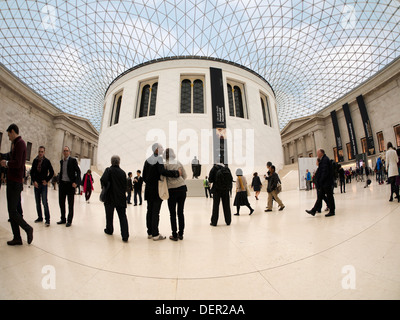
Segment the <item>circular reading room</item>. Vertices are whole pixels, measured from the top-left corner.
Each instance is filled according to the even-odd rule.
[[[283,155],[274,90],[266,80],[255,72],[238,64],[223,60],[203,57],[186,56],[153,60],[130,69],[118,76],[109,86],[105,94],[103,116],[98,145],[98,169],[103,170],[109,166],[110,157],[115,154],[121,156],[121,167],[129,169],[133,168],[141,169],[145,160],[151,155],[153,143],[160,143],[164,149],[173,148],[178,160],[184,165],[190,180],[193,160],[200,164],[200,175],[204,177],[208,174],[214,163],[227,163],[233,172],[240,167],[247,176],[257,171],[264,172],[266,161],[272,161],[278,169],[283,166]]]

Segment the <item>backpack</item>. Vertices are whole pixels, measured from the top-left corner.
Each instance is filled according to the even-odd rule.
[[[228,167],[223,167],[218,170],[216,174],[215,185],[216,189],[220,191],[228,191],[232,189],[232,176],[230,171]]]

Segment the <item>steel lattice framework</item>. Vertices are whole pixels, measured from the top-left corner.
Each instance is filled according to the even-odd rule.
[[[284,127],[291,119],[315,113],[358,85],[380,70],[400,55],[400,2],[396,0],[356,1],[213,0],[182,0],[80,1],[51,0],[47,1],[0,1],[0,43],[1,63],[28,85],[61,110],[87,118],[99,129],[102,115],[104,93],[111,81],[126,70],[134,66],[154,59],[176,56],[206,56],[232,61],[253,70],[266,79],[274,89],[278,105],[280,128]]]

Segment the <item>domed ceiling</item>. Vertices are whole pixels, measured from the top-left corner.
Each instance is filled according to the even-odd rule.
[[[155,59],[178,56],[202,56],[228,60],[252,69],[267,80],[275,91],[281,130],[291,119],[312,114],[328,105],[376,73],[400,55],[400,2],[396,0],[362,1],[341,1],[197,0],[70,1],[0,1],[0,43],[1,63],[28,85],[61,110],[89,119],[99,131],[101,122],[104,94],[110,83],[123,72],[139,64]]]

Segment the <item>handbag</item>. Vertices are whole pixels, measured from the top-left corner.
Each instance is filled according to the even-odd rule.
[[[103,186],[99,196],[99,200],[102,202],[105,202],[107,195],[108,192],[110,188],[110,181],[108,181],[106,185]],[[108,173],[109,168],[106,168],[105,172],[103,173],[107,173],[108,175]]]
[[[282,189],[281,182],[280,184],[278,181],[276,189],[278,194],[279,193],[283,190]]]
[[[105,202],[108,191],[110,187],[110,182],[106,182],[108,183],[102,188],[99,198],[101,202]]]
[[[168,200],[169,196],[167,181],[167,179],[163,176],[161,176],[159,181],[158,182],[158,187],[159,197],[163,200]]]

